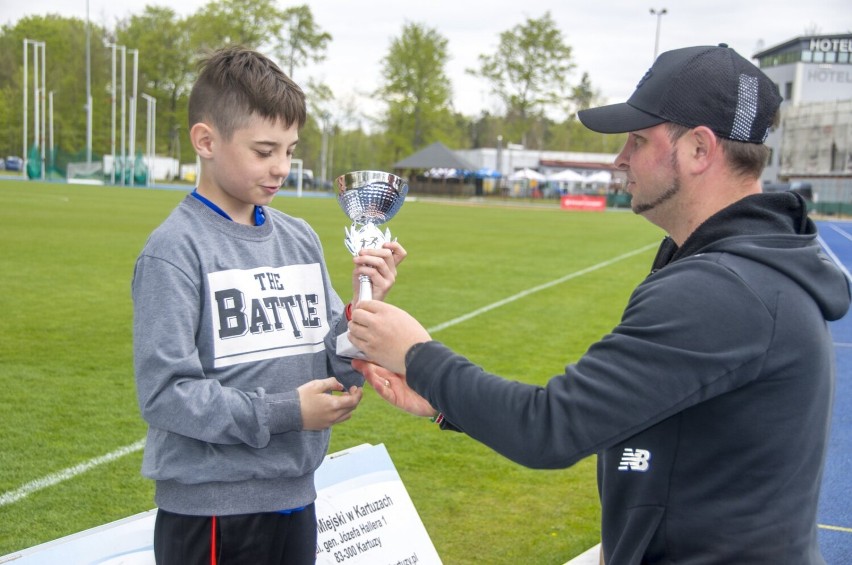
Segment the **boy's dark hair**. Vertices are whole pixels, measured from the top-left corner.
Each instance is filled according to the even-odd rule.
[[[199,62],[199,75],[190,93],[188,111],[190,128],[197,123],[205,122],[215,127],[225,139],[230,139],[234,131],[242,127],[253,114],[272,121],[281,120],[287,127],[296,124],[300,130],[306,122],[306,106],[304,92],[274,62],[258,52],[239,46],[229,46],[214,52]]]

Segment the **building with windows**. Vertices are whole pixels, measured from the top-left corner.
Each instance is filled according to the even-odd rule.
[[[770,133],[766,143],[773,151],[763,178],[764,182],[807,182],[811,184],[818,199],[852,203],[852,34],[799,36],[756,53],[753,57],[759,66],[778,86],[783,99],[780,126]]]

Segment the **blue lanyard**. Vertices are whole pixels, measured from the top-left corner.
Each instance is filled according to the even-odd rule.
[[[229,220],[233,221],[231,217],[227,213],[214,203],[197,192],[197,190],[193,190],[191,194],[197,199],[221,216]],[[265,215],[261,206],[255,206],[254,211],[254,216],[255,226],[262,226],[265,222]]]

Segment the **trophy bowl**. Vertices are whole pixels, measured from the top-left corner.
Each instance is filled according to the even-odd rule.
[[[350,172],[340,176],[336,180],[339,204],[348,217],[357,225],[364,225],[368,224],[379,225],[387,222],[398,212],[403,203],[408,190],[408,184],[406,180],[394,174],[382,171],[364,170]]]
[[[353,223],[345,232],[344,244],[353,256],[357,255],[362,248],[379,249],[385,242],[392,241],[389,229],[382,232],[377,226],[390,220],[400,210],[409,188],[406,180],[394,174],[380,171],[363,170],[346,173],[337,178],[338,202],[343,210]],[[369,277],[360,274],[360,299],[372,300],[372,289]]]

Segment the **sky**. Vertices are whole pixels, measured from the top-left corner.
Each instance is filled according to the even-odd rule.
[[[501,33],[549,11],[571,49],[576,66],[568,80],[575,85],[585,71],[605,104],[625,101],[653,61],[656,38],[659,25],[659,52],[686,46],[726,43],[748,59],[757,52],[802,35],[852,33],[852,8],[847,0],[689,0],[644,2],[635,0],[425,0],[277,0],[282,8],[308,3],[319,27],[333,36],[324,62],[294,71],[294,79],[301,84],[311,77],[328,83],[339,101],[351,101],[363,112],[373,115],[379,110],[367,94],[378,87],[383,57],[407,23],[417,23],[436,30],[448,40],[449,60],[446,71],[452,83],[454,109],[468,116],[478,116],[483,110],[499,114],[502,108],[484,80],[469,75],[465,69],[478,68],[478,55],[494,53]],[[111,28],[116,19],[142,12],[146,5],[172,6],[179,15],[191,14],[205,4],[205,0],[53,0],[7,0],[0,12],[0,25],[13,24],[23,16],[55,14],[86,20],[87,8],[90,21]],[[651,13],[651,8],[659,12],[666,9],[662,17]]]

